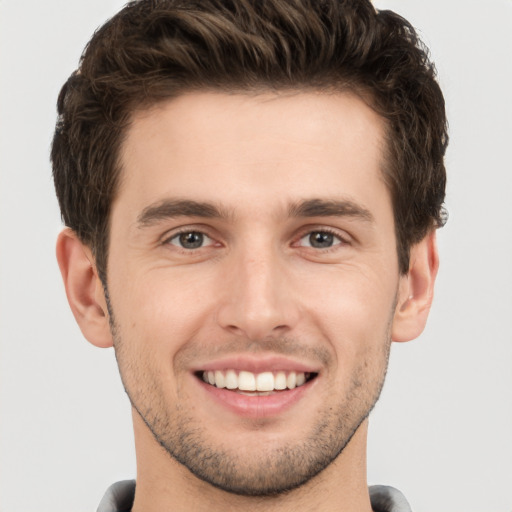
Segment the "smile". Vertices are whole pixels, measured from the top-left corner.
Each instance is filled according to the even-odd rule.
[[[316,376],[316,374],[308,372],[283,371],[255,373],[247,371],[237,371],[232,369],[222,371],[218,370],[212,371],[203,371],[201,375],[203,381],[217,388],[243,392],[250,392],[250,394],[255,394],[268,393],[278,391],[291,390],[301,386]]]
[[[251,360],[247,357],[239,358],[235,357],[228,361],[210,363],[194,372],[195,380],[208,398],[209,408],[215,404],[220,405],[223,411],[229,411],[239,417],[250,419],[258,419],[275,417],[284,414],[300,401],[311,395],[318,385],[320,371],[302,363],[274,357]]]

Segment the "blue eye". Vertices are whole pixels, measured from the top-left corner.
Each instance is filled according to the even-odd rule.
[[[313,231],[302,237],[300,241],[302,246],[310,247],[318,249],[325,249],[330,248],[334,246],[343,242],[339,237],[330,232],[326,231],[322,231]]]
[[[183,232],[176,235],[169,239],[169,243],[176,246],[189,250],[197,249],[211,244],[212,240],[208,236],[203,233],[195,231],[189,231],[187,232]]]

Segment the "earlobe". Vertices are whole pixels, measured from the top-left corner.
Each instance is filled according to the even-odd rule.
[[[428,316],[433,298],[434,286],[439,264],[435,230],[433,230],[421,241],[410,249],[410,264],[408,273],[401,277],[392,330],[392,340],[399,342],[409,341],[418,337],[424,329]]]
[[[67,228],[60,233],[57,242],[56,253],[69,304],[76,320],[82,332],[88,341],[99,347],[109,347],[113,345],[113,341],[110,330],[108,314],[102,283],[98,276],[90,249],[83,244],[71,229]]]

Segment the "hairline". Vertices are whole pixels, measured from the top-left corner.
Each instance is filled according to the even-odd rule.
[[[390,169],[395,163],[393,159],[391,127],[390,122],[377,107],[373,91],[367,86],[348,79],[340,79],[324,85],[318,84],[278,85],[261,81],[253,85],[234,84],[218,85],[198,85],[191,87],[181,87],[162,96],[151,95],[139,101],[134,101],[125,108],[127,121],[120,130],[117,147],[115,148],[114,185],[109,204],[108,216],[103,227],[103,232],[93,237],[91,249],[96,261],[99,242],[103,244],[103,259],[99,277],[106,287],[107,281],[110,241],[112,205],[116,200],[121,189],[123,177],[123,168],[122,155],[130,129],[135,119],[139,116],[149,114],[164,104],[182,97],[200,93],[225,95],[255,97],[271,93],[277,96],[310,93],[321,95],[333,95],[344,94],[351,95],[359,99],[378,115],[383,124],[383,130],[380,142],[381,148],[380,176],[390,195],[393,213],[395,238],[399,270],[401,274],[407,272],[400,266],[400,243],[396,216],[395,197],[390,179],[391,174]]]

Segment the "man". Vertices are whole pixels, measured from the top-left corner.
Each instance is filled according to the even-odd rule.
[[[391,342],[415,339],[425,327],[438,265],[434,230],[442,224],[445,177],[443,158],[447,143],[444,103],[432,65],[410,24],[392,12],[377,11],[365,0],[298,1],[166,1],[132,2],[94,34],[78,68],[62,89],[58,102],[59,116],[52,151],[55,184],[66,228],[58,238],[57,254],[70,305],[85,338],[98,347],[114,346],[123,383],[132,405],[137,459],[137,484],[126,481],[109,489],[99,511],[232,510],[409,511],[405,498],[393,488],[367,488],[365,455],[368,418],[383,386]]]

